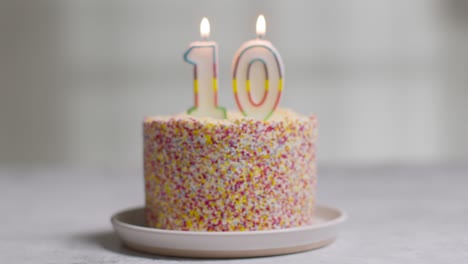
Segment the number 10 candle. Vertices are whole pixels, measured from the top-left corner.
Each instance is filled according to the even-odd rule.
[[[208,40],[210,32],[210,26],[207,18],[203,18],[200,25],[200,30],[202,41],[197,41],[190,44],[189,48],[184,55],[184,60],[193,65],[194,77],[194,97],[195,99],[194,106],[188,110],[188,114],[199,117],[226,118],[226,109],[218,106],[218,52],[218,47],[216,42]]]

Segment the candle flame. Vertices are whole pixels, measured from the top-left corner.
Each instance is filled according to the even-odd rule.
[[[201,22],[200,27],[200,32],[201,36],[203,39],[207,39],[210,35],[210,25],[208,19],[205,17],[204,17]]]
[[[259,15],[258,20],[257,18],[256,28],[256,32],[258,37],[260,38],[264,36],[266,31],[266,24],[265,19],[263,15]]]

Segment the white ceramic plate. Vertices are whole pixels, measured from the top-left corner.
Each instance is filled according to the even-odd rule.
[[[293,228],[263,231],[215,232],[201,232],[165,230],[145,227],[144,220],[144,209],[140,208],[125,210],[112,216],[111,221],[115,230],[125,245],[135,250],[162,255],[185,257],[214,258],[231,258],[265,256],[299,252],[322,247],[333,242],[338,237],[338,226],[346,220],[346,214],[338,209],[325,206],[317,206],[314,218],[316,223],[308,226]]]

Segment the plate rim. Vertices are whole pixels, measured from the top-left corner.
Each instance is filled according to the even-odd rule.
[[[321,229],[340,224],[344,222],[348,219],[347,213],[337,207],[318,204],[315,208],[316,212],[320,209],[331,210],[338,213],[337,217],[325,222],[303,226],[287,228],[267,230],[241,231],[191,231],[175,230],[161,229],[141,226],[128,223],[120,220],[119,217],[123,214],[132,211],[140,210],[144,209],[144,206],[134,207],[130,207],[117,212],[112,215],[110,221],[116,230],[117,226],[135,231],[147,233],[153,233],[182,236],[227,236],[246,236],[259,235],[276,234],[286,232],[294,232],[308,230]]]

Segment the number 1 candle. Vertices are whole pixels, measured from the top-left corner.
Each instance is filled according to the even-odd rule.
[[[226,118],[226,109],[218,106],[218,98],[217,94],[218,90],[218,82],[217,78],[218,66],[218,47],[216,42],[208,40],[210,32],[210,26],[207,18],[203,18],[200,25],[200,30],[202,41],[192,42],[184,55],[184,60],[193,65],[194,77],[194,97],[195,99],[194,106],[188,110],[188,114],[199,117]]]
[[[259,119],[265,120],[269,118],[277,107],[280,100],[284,82],[284,67],[279,53],[273,45],[268,41],[264,39],[266,29],[264,16],[260,15],[258,18],[256,27],[257,31],[257,39],[246,42],[240,47],[235,56],[233,62],[233,88],[236,102],[240,111],[246,116],[250,116]],[[262,69],[264,74],[252,74],[254,67]],[[252,85],[260,83],[263,76],[263,93],[261,93],[262,87]],[[258,96],[260,98],[255,98],[253,94]]]

